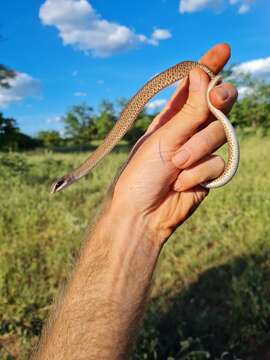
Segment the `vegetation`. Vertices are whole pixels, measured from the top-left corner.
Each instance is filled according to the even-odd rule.
[[[0,150],[4,151],[17,150],[21,149],[26,150],[30,150],[42,145],[42,143],[37,139],[31,137],[31,136],[21,133],[17,124],[15,120],[11,118],[5,118],[0,111]]]
[[[114,104],[107,100],[103,100],[98,107],[98,111],[96,114],[93,108],[85,103],[73,106],[68,110],[67,114],[62,117],[62,121],[64,126],[64,135],[54,130],[44,130],[38,133],[34,138],[21,133],[15,120],[14,119],[6,118],[0,112],[0,150],[26,150],[44,147],[48,149],[55,149],[78,146],[80,150],[90,145],[90,141],[101,141],[111,129],[117,120],[120,111],[116,112]],[[266,135],[270,130],[270,84],[260,80],[255,80],[248,76],[244,75],[238,75],[237,85],[245,90],[244,94],[235,105],[230,116],[232,123],[237,127],[245,132],[258,132],[262,135]],[[145,131],[154,116],[150,114],[144,109],[139,116],[136,122],[130,131],[126,134],[125,139],[128,144],[133,144]],[[9,86],[8,80],[16,75],[13,72],[0,65],[0,86]],[[127,101],[121,98],[118,102],[120,110],[126,105]],[[229,70],[224,74],[230,78],[232,72]]]
[[[131,359],[166,360],[251,360],[268,358],[270,349],[270,262],[269,257],[270,241],[270,191],[269,164],[270,142],[268,135],[270,131],[270,84],[243,77],[237,85],[246,87],[245,96],[238,101],[230,116],[240,134],[242,154],[240,172],[230,186],[212,192],[198,212],[174,234],[162,252],[147,313]],[[48,190],[52,180],[79,164],[86,155],[71,153],[54,153],[50,150],[58,148],[66,149],[76,146],[82,149],[90,140],[100,141],[113,126],[118,116],[114,104],[103,100],[96,114],[86,103],[72,107],[63,118],[65,136],[56,131],[41,131],[35,138],[22,134],[15,120],[0,114],[0,236],[0,360],[27,359],[60,286],[66,279],[81,241],[88,222],[93,217],[116,170],[127,156],[127,152],[117,152],[109,156],[89,177],[65,192],[51,198]],[[142,135],[153,116],[143,111],[132,130],[128,133],[125,139],[128,144],[132,144]],[[0,64],[0,86],[9,87],[8,80],[16,75]],[[21,154],[11,151],[35,149],[39,151]],[[119,102],[121,108],[127,102],[123,99]]]
[[[261,80],[255,80],[248,76],[240,76],[238,84],[244,91],[242,98],[238,101],[234,107],[230,117],[233,124],[241,128],[252,128],[256,130],[260,129],[261,133],[265,133],[269,130],[270,126],[270,84]]]
[[[212,359],[235,360],[264,359],[256,353],[270,342],[270,275],[269,271],[270,229],[269,217],[270,209],[270,192],[269,165],[270,142],[268,137],[250,137],[242,139],[242,158],[239,173],[230,185],[222,189],[213,191],[196,214],[175,233],[163,250],[156,275],[151,301],[132,359],[166,360],[171,359],[191,360]],[[48,190],[53,179],[82,161],[84,154],[55,154],[47,152],[43,153],[13,154],[2,154],[0,158],[0,236],[1,240],[0,269],[0,345],[0,359],[28,359],[30,349],[40,333],[42,324],[50,309],[53,298],[66,278],[88,222],[93,217],[113,174],[126,157],[126,153],[116,153],[111,155],[87,178],[64,192],[52,197]]]
[[[45,131],[41,131],[37,134],[37,138],[40,142],[40,145],[47,148],[53,148],[57,146],[62,145],[63,143],[62,139],[58,131],[52,130],[49,130]]]
[[[9,88],[10,85],[9,84],[10,79],[14,78],[15,76],[15,72],[12,70],[1,64],[0,65],[0,86],[5,88]]]

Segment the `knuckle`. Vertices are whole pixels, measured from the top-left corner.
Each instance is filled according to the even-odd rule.
[[[207,195],[208,195],[209,191],[205,189],[201,189],[200,191],[195,191],[193,195],[194,197],[194,203],[197,205],[201,203]]]
[[[179,191],[181,187],[182,183],[181,185],[181,181],[179,177],[174,184],[174,189],[175,191]]]
[[[215,156],[215,167],[217,171],[217,172],[221,174],[224,171],[225,167],[225,163],[224,159],[220,156]]]
[[[212,148],[216,149],[219,146],[223,145],[226,141],[226,134],[223,126],[220,120],[214,120],[209,124],[207,129],[205,129],[204,135],[207,140],[209,144],[210,149]]]
[[[192,186],[196,184],[198,182],[198,178],[197,174],[193,171],[189,170],[184,170],[181,175],[182,175],[182,181],[187,184],[191,184]]]
[[[200,138],[200,143],[199,150],[200,148],[200,153],[204,155],[209,154],[211,150],[211,146],[210,139],[204,136]]]
[[[182,110],[185,115],[189,117],[192,117],[194,121],[200,124],[204,121],[205,121],[208,116],[209,112],[208,108],[206,105],[206,104],[200,102],[198,103],[197,104],[191,101],[187,101]]]

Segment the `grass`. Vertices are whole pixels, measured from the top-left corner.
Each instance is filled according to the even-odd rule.
[[[269,164],[270,142],[269,138],[250,137],[241,141],[242,154],[241,165],[238,175],[229,186],[212,192],[194,216],[176,231],[165,247],[160,258],[147,314],[132,359],[177,359],[186,360],[221,359],[225,360],[248,359],[263,359],[262,353],[270,350],[270,220],[270,185]],[[48,190],[52,180],[78,164],[85,158],[85,154],[54,154],[49,152],[28,154],[1,154],[0,159],[0,314],[0,359],[27,359],[31,348],[40,333],[42,324],[48,313],[53,298],[57,293],[59,286],[65,279],[88,222],[93,217],[113,174],[126,157],[127,153],[115,153],[106,158],[88,179],[82,180],[68,190],[54,197],[50,196]]]

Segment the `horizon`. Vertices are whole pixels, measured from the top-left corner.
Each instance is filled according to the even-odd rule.
[[[216,43],[225,42],[231,45],[232,56],[229,64],[234,65],[236,69],[249,72],[254,76],[269,80],[270,76],[269,26],[267,16],[270,5],[266,0],[203,0],[199,2],[195,0],[162,0],[145,2],[141,1],[131,4],[120,0],[115,7],[104,0],[57,0],[30,1],[22,4],[20,0],[15,0],[11,3],[1,3],[0,8],[1,13],[6,15],[1,19],[1,62],[17,72],[17,77],[9,82],[12,86],[11,90],[0,89],[0,110],[6,116],[16,119],[21,130],[26,134],[33,135],[39,131],[51,129],[61,131],[64,126],[59,119],[74,105],[84,102],[96,109],[103,98],[113,102],[120,97],[129,98],[152,76],[178,62],[185,60],[197,60],[202,54]],[[150,104],[150,109],[158,112],[175,89],[171,87],[158,94]]]

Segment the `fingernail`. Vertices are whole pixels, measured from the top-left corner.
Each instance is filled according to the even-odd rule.
[[[189,158],[190,157],[190,153],[185,149],[183,149],[174,156],[174,162],[176,165],[177,166],[181,166],[186,163],[186,162]]]
[[[220,101],[224,101],[229,97],[229,93],[227,89],[222,86],[220,86],[215,89],[215,90],[218,97]]]

